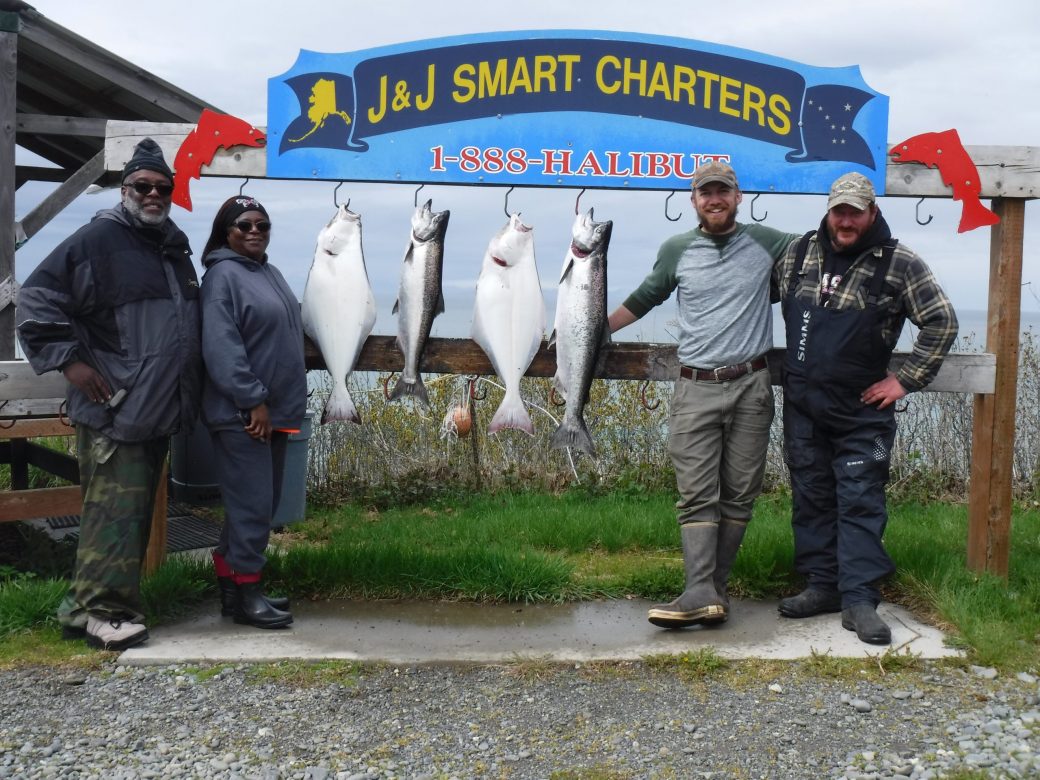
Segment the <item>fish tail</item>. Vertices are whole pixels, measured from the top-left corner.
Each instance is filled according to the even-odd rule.
[[[591,436],[583,419],[569,420],[565,418],[551,437],[551,447],[557,449],[570,448],[580,450],[594,457],[596,455]]]
[[[494,415],[488,429],[488,433],[492,434],[504,429],[517,429],[534,436],[534,427],[530,417],[519,395],[511,395],[507,394]]]
[[[334,421],[346,421],[361,424],[361,418],[345,386],[335,388],[326,402],[321,419],[322,424]]]
[[[966,192],[961,194],[962,210],[958,231],[960,233],[980,227],[999,223],[999,217],[992,211],[982,204],[977,194],[973,192]]]
[[[416,398],[428,407],[429,403],[427,392],[420,375],[413,380],[406,380],[403,375],[395,385],[389,396],[389,401],[394,401],[407,396]]]

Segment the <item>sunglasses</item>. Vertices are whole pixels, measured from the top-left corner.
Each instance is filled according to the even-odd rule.
[[[242,220],[232,223],[241,233],[249,233],[254,228],[261,233],[265,233],[269,232],[272,226],[271,222],[267,221],[258,221],[254,222],[247,220]]]
[[[158,183],[154,184],[142,181],[136,181],[128,185],[139,195],[144,196],[148,195],[154,189],[160,197],[165,198],[170,197],[174,189],[173,185]]]

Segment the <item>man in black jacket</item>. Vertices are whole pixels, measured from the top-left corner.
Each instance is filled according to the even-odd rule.
[[[148,639],[140,601],[140,571],[147,546],[156,494],[171,434],[191,428],[197,416],[201,386],[199,287],[186,235],[169,219],[174,178],[158,145],[148,137],[139,143],[123,171],[120,206],[102,211],[51,252],[25,282],[18,296],[18,334],[25,355],[37,374],[60,369],[67,380],[68,416],[76,428],[83,502],[76,566],[70,590],[58,611],[66,638],[85,637],[89,645],[112,651],[134,646]]]

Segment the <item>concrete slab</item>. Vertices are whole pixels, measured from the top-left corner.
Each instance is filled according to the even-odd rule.
[[[207,604],[198,616],[154,629],[147,644],[123,652],[119,662],[138,665],[190,662],[258,662],[295,659],[341,659],[399,664],[462,662],[494,663],[530,658],[564,662],[584,662],[600,660],[637,660],[649,655],[676,654],[708,646],[725,658],[795,659],[823,653],[836,657],[864,657],[882,655],[887,648],[861,643],[853,632],[842,629],[839,613],[798,620],[782,618],[777,613],[777,601],[733,601],[730,620],[719,627],[661,630],[646,622],[648,601],[634,599],[553,605],[491,605],[449,602],[357,601],[302,602],[293,606],[294,625],[282,630],[262,630],[234,624],[230,618],[221,618],[216,603]],[[883,603],[878,612],[893,629],[892,652],[908,652],[928,659],[960,654],[946,645],[943,633],[918,621],[902,608]]]

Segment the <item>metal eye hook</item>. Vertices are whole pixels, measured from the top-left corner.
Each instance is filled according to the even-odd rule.
[[[923,226],[929,224],[933,218],[932,214],[928,216],[927,220],[922,221],[920,217],[920,212],[919,210],[925,199],[926,198],[922,197],[915,206],[915,218],[918,224]]]
[[[761,222],[768,218],[768,212],[765,212],[761,218],[755,216],[754,209],[754,205],[757,200],[761,195],[761,193],[756,193],[752,200],[750,204],[750,215],[753,221],[757,222]]]
[[[345,182],[341,180],[334,189],[333,198],[334,202],[334,206],[338,209],[340,205],[338,202],[338,192]],[[349,197],[344,207],[349,208],[350,201]]]
[[[469,392],[469,399],[477,401],[484,400],[487,396],[487,390],[485,387],[482,393],[477,393],[476,389],[478,381],[480,377],[477,375],[472,375],[468,378]]]
[[[646,380],[641,384],[640,393],[641,401],[644,408],[651,411],[655,410],[659,407],[661,402],[660,399],[655,399],[652,403],[647,399],[646,392],[650,385],[651,380]]]
[[[505,195],[504,202],[504,208],[505,214],[509,219],[512,216],[509,211],[508,206],[509,197],[511,193],[515,188],[513,185],[507,191]]]
[[[383,379],[383,389],[384,399],[388,401],[390,400],[390,393],[389,384],[392,379],[396,376],[396,372],[391,372]]]
[[[669,203],[671,199],[675,194],[674,189],[667,197],[665,203],[665,215],[666,219],[670,221],[675,222],[680,220],[682,215],[681,212],[677,215],[675,217],[671,217],[668,212]]]
[[[413,202],[413,206],[417,207],[418,197],[419,192],[424,188],[425,184],[420,184],[416,190],[414,194]]]
[[[576,198],[574,212],[576,216],[579,212],[579,207],[580,199],[586,190],[587,189],[583,187]]]
[[[246,177],[239,189],[239,194],[241,197],[244,193],[244,189],[250,180],[250,177]]]

